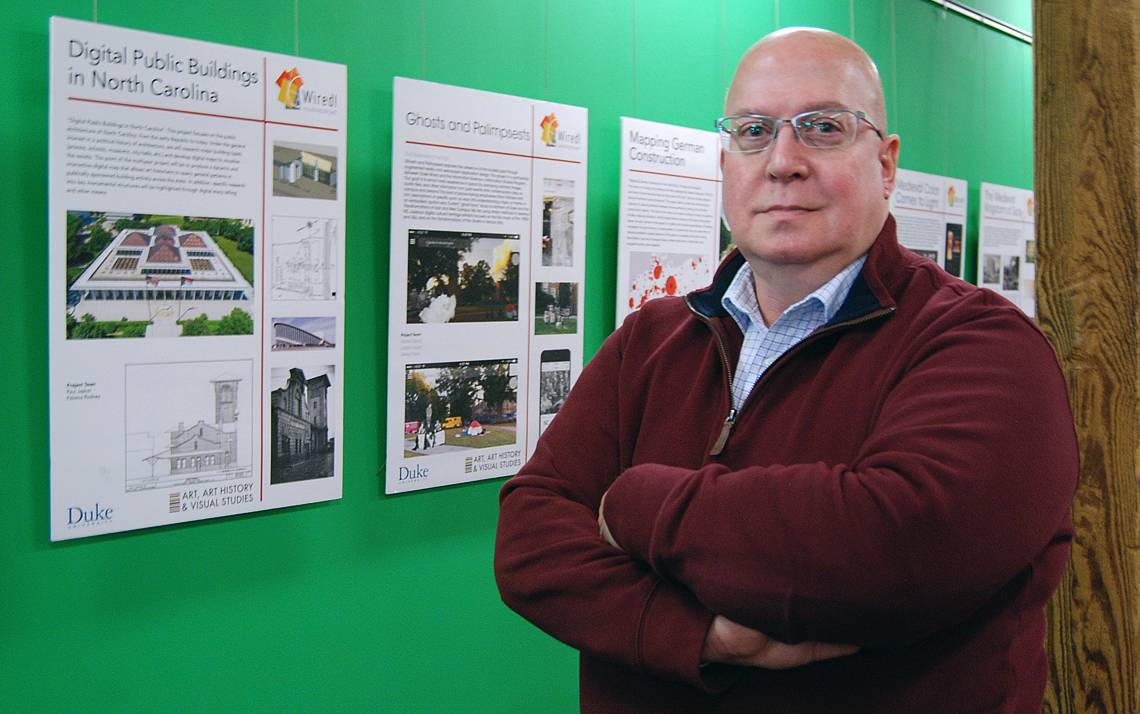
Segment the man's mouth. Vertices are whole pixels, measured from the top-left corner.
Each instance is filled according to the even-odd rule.
[[[772,216],[790,216],[797,215],[809,212],[815,209],[791,204],[775,204],[761,210],[761,213]]]

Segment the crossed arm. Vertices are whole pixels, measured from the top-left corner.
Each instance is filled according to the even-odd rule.
[[[716,463],[693,468],[641,462],[614,474],[623,457],[614,385],[621,380],[621,337],[612,337],[594,359],[523,472],[504,487],[495,567],[505,602],[548,632],[580,649],[639,670],[701,686],[713,686],[698,667],[701,660],[788,666],[865,647],[906,645],[959,622],[1018,575],[1050,541],[1069,508],[1076,470],[1072,425],[1058,371],[1047,347],[1010,350],[1009,344],[972,339],[989,333],[976,327],[935,340],[884,401],[876,424],[857,458],[848,464],[807,463],[730,468]],[[828,649],[819,642],[846,643],[846,649]],[[599,514],[610,539],[599,536]],[[943,386],[949,378],[957,386],[951,395]],[[801,643],[786,651],[778,643]]]
[[[859,648],[853,645],[814,642],[784,643],[759,631],[732,621],[721,615],[715,615],[707,632],[701,652],[701,662],[748,666],[769,669],[788,669],[857,652]],[[603,494],[598,513],[599,536],[607,543],[617,549],[622,549],[612,535],[604,518],[605,498]]]

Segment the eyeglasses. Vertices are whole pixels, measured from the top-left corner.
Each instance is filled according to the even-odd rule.
[[[772,145],[782,125],[791,125],[796,138],[802,145],[816,149],[835,149],[847,147],[856,140],[860,120],[866,122],[882,140],[884,134],[869,120],[864,112],[847,109],[836,108],[804,112],[788,119],[752,114],[746,114],[722,117],[716,121],[716,127],[720,132],[723,148],[730,153],[752,153],[765,150]]]

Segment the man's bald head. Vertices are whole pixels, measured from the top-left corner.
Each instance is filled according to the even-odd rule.
[[[885,101],[881,80],[875,64],[861,47],[849,39],[831,31],[815,28],[785,28],[769,34],[754,44],[741,58],[726,96],[725,114],[756,113],[753,109],[742,105],[739,90],[740,83],[754,73],[779,73],[782,68],[794,63],[818,65],[821,72],[827,72],[850,90],[854,90],[867,104],[851,108],[863,110],[883,133],[887,134]]]
[[[864,51],[845,37],[825,30],[794,28],[771,34],[752,46],[741,60],[726,99],[726,116],[757,115],[786,120],[806,113],[831,109],[865,113],[866,118],[849,125],[853,133],[843,135],[845,144],[821,148],[799,136],[804,127],[771,125],[772,141],[762,149],[744,152],[726,142],[721,154],[723,210],[735,242],[752,268],[760,300],[777,293],[796,300],[780,302],[774,316],[824,283],[868,250],[886,222],[897,169],[899,138],[886,133],[883,94],[876,67]],[[832,132],[839,124],[812,122],[822,132]]]

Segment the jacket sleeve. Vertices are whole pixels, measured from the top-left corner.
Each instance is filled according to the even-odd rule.
[[[1032,563],[1053,544],[1066,550],[1071,536],[1070,507],[1077,477],[1077,447],[1065,386],[1053,353],[1041,334],[1012,308],[995,308],[978,318],[929,336],[889,390],[859,454],[853,462],[756,465],[734,471],[716,462],[695,470],[643,463],[623,471],[606,498],[606,521],[617,543],[660,575],[681,582],[709,609],[785,641],[819,640],[873,646],[903,646],[955,624],[1031,572]]]
[[[621,361],[620,330],[608,339],[583,372],[562,409],[544,433],[531,460],[502,487],[494,563],[496,579],[505,604],[554,637],[582,651],[643,672],[714,691],[728,685],[723,669],[698,667],[704,639],[713,615],[686,589],[655,574],[647,565],[600,539],[596,514],[600,499],[619,472],[618,411],[615,385]]]

